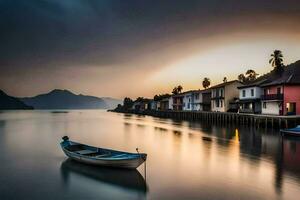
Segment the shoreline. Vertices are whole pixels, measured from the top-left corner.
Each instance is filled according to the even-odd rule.
[[[217,123],[215,124],[224,123],[228,123],[238,125],[243,125],[250,126],[258,128],[268,128],[277,129],[288,128],[292,128],[300,124],[300,115],[286,116],[270,115],[238,113],[222,112],[200,111],[174,111],[170,110],[168,111],[146,110],[139,111],[137,110],[108,110],[108,112],[114,112],[118,113],[131,114],[144,115],[162,118],[167,118],[183,120],[204,122]]]

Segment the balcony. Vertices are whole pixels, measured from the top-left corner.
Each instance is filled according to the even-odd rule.
[[[261,96],[261,100],[272,100],[277,101],[275,100],[279,101],[282,101],[283,99],[283,94],[265,94],[267,95],[263,95]]]

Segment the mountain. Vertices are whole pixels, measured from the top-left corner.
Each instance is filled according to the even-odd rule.
[[[14,97],[9,96],[1,90],[0,91],[0,110],[7,110],[24,109],[32,109],[34,108],[25,104],[21,101],[18,99]]]
[[[112,109],[111,105],[114,104],[109,101],[109,100],[96,97],[83,95],[81,94],[77,95],[67,90],[62,90],[57,89],[45,94],[38,95],[34,97],[29,97],[21,98],[19,99],[28,105],[32,106],[36,109]]]

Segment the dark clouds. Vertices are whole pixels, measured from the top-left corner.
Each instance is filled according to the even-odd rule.
[[[67,67],[79,68],[87,65],[108,66],[117,65],[125,67],[127,62],[132,65],[150,54],[157,52],[162,55],[164,49],[174,43],[187,42],[195,38],[208,37],[242,29],[247,29],[251,31],[261,28],[275,27],[288,29],[294,26],[299,22],[300,5],[297,0],[276,1],[272,0],[254,0],[250,1],[230,0],[191,0],[187,1],[179,0],[168,0],[162,1],[142,0],[40,0],[0,0],[0,62],[1,76],[21,74],[25,71],[30,71],[42,68],[49,71]],[[287,25],[281,23],[280,18],[288,18]]]

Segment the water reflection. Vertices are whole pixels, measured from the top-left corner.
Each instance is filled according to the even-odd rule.
[[[178,137],[182,136],[182,132],[178,130],[173,130],[173,134]]]
[[[300,139],[298,138],[284,138],[283,143],[283,148],[282,146],[283,154],[282,152],[284,166],[288,171],[288,172],[292,174],[293,178],[298,179],[296,180],[300,181]]]
[[[124,121],[124,125],[127,126],[131,126],[131,123],[125,122]]]
[[[67,114],[54,114],[49,111],[13,111],[0,113],[0,182],[5,184],[0,184],[0,199],[20,199],[25,196],[29,199],[157,199],[274,199],[296,199],[300,194],[300,140],[293,138],[282,138],[278,132],[247,127],[222,124],[218,125],[206,123],[154,118],[152,117],[113,113],[102,111],[75,111],[69,110]],[[147,180],[150,190],[148,190],[144,179],[138,171],[126,173],[108,169],[96,169],[91,166],[82,165],[68,160],[64,162],[66,158],[58,145],[61,137],[66,134],[74,140],[96,146],[134,152],[137,147],[148,154],[147,167]],[[143,166],[138,169],[143,172]]]
[[[155,125],[154,129],[157,131],[162,132],[167,132],[168,130],[168,129],[161,127],[156,127]]]
[[[202,139],[203,141],[212,142],[212,138],[211,137],[207,137],[203,136]]]
[[[77,174],[85,177],[89,179],[93,179],[100,182],[108,184],[125,189],[135,191],[146,194],[148,187],[145,180],[141,174],[136,170],[113,169],[109,168],[99,167],[82,164],[78,162],[74,161],[69,158],[62,163],[60,168],[63,181],[67,186],[70,181],[70,177],[73,174]]]

